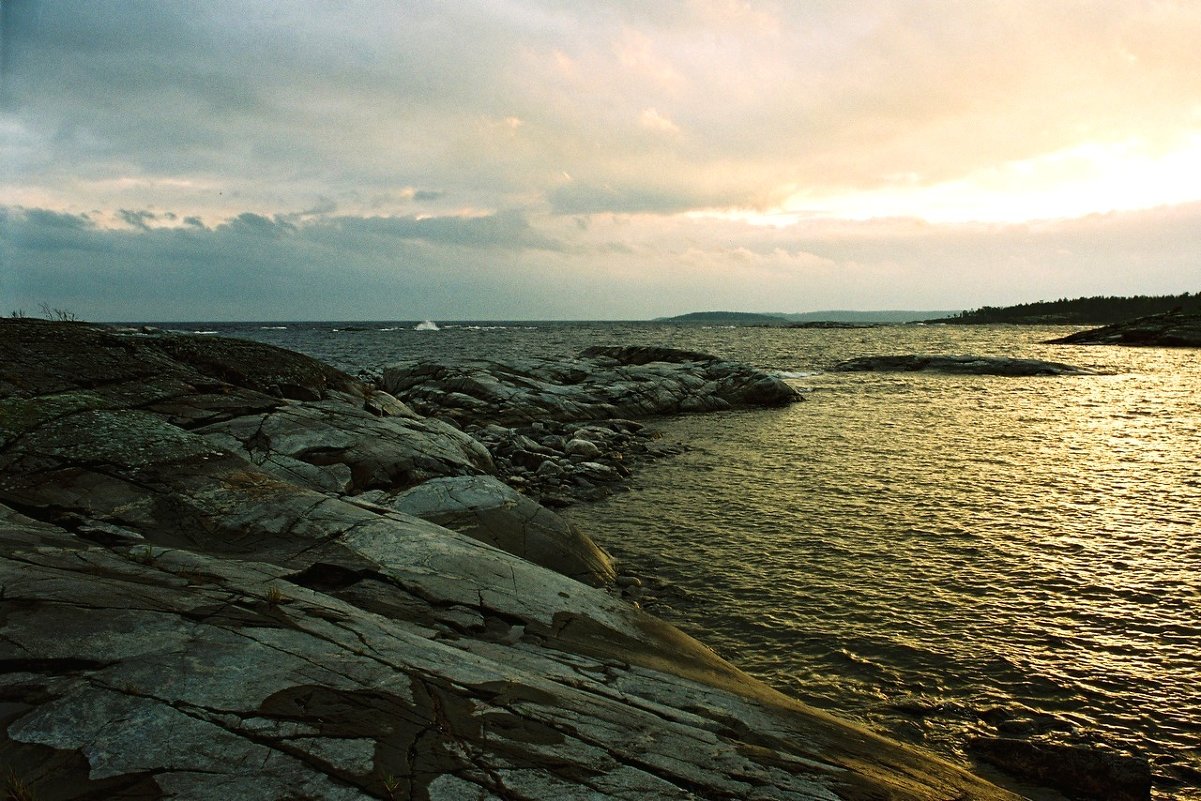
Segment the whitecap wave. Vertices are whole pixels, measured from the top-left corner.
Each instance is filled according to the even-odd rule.
[[[773,372],[777,377],[787,379],[810,377],[818,374],[818,371],[791,371],[779,370]]]
[[[260,326],[260,330],[287,330],[287,326]]]
[[[436,331],[441,330],[437,324],[430,320],[426,320],[417,324],[414,328],[414,330],[425,331]]]

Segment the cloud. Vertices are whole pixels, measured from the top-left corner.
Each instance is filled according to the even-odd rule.
[[[639,122],[642,127],[651,131],[667,134],[676,134],[680,133],[680,128],[668,117],[660,113],[655,108],[649,107],[642,111],[639,117]]]
[[[102,228],[83,215],[7,208],[0,216],[5,232],[3,259],[14,268],[0,276],[0,309],[37,308],[42,301],[89,319],[640,319],[715,307],[763,311],[801,311],[825,308],[907,308],[954,309],[1096,294],[1161,294],[1201,290],[1201,205],[1038,224],[937,226],[912,220],[811,221],[785,228],[751,225],[737,220],[595,213],[585,226],[561,214],[529,219],[514,213],[476,219],[332,217],[294,222],[245,212],[209,228],[180,220],[174,227]]]
[[[1082,139],[1144,141],[1164,148],[1198,126],[1189,101],[1201,91],[1201,76],[1191,55],[1201,29],[1201,9],[1187,4],[1137,4],[1108,0],[1077,7],[1021,0],[948,5],[896,0],[851,7],[836,3],[605,3],[571,8],[548,2],[433,4],[251,4],[219,0],[196,7],[148,2],[25,2],[5,5],[12,140],[21,142],[21,179],[79,199],[80,209],[107,205],[79,182],[114,175],[191,178],[196,191],[174,190],[195,212],[236,210],[215,197],[214,184],[263,214],[308,208],[321,196],[354,214],[354,196],[384,195],[399,186],[435,186],[480,209],[528,207],[559,190],[555,177],[565,171],[613,188],[614,210],[630,207],[641,177],[652,173],[721,208],[798,187],[813,195],[894,185],[898,175],[923,186],[1078,145]],[[126,208],[166,201],[148,191],[121,198]]]
[[[0,116],[0,196],[24,209],[7,211],[4,247],[23,258],[3,285],[36,303],[62,292],[108,316],[118,308],[179,309],[191,291],[219,317],[288,302],[349,317],[378,306],[392,275],[459,314],[483,313],[501,297],[513,305],[488,316],[586,316],[603,305],[617,315],[665,313],[648,306],[676,296],[692,303],[746,280],[745,303],[826,297],[840,305],[991,304],[1075,292],[1175,290],[1196,276],[1195,237],[1155,204],[1177,203],[1191,222],[1201,183],[1146,179],[1201,165],[1201,70],[1195,69],[1201,5],[1185,3],[881,0],[869,4],[643,0],[567,5],[549,0],[443,3],[208,2],[188,5],[137,0],[1,2],[5,65]],[[1108,209],[1148,209],[1035,227],[920,224],[908,219],[1027,219]],[[1063,154],[1083,154],[1065,170]],[[80,254],[112,254],[92,264]]]
[[[550,206],[554,213],[568,215],[584,215],[602,213],[636,214],[641,213],[668,214],[684,212],[699,207],[706,207],[720,198],[703,199],[688,193],[688,188],[675,189],[664,187],[641,186],[625,183],[616,186],[608,185],[600,186],[573,181],[550,191],[549,197]]]
[[[552,237],[533,230],[520,214],[507,213],[469,219],[434,219],[334,217],[297,221],[245,212],[210,228],[189,217],[170,227],[139,225],[119,229],[99,227],[86,217],[36,209],[7,209],[0,212],[0,225],[5,231],[3,262],[13,267],[0,277],[0,303],[12,308],[36,308],[42,301],[70,309],[89,319],[278,319],[305,316],[349,319],[386,318],[429,315],[425,310],[435,297],[443,312],[465,302],[516,301],[522,289],[509,288],[506,268],[528,252],[551,252],[561,247]],[[126,216],[137,223],[167,215],[127,211]]]

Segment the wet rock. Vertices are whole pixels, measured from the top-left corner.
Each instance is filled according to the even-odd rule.
[[[1057,789],[1072,798],[1091,799],[1098,801],[1147,801],[1151,796],[1151,768],[1146,757],[1123,754],[1102,746],[1061,743],[1049,740],[981,737],[969,741],[969,748],[977,757],[1019,778]]]
[[[517,429],[493,424],[468,426],[467,430],[491,451],[496,475],[505,481],[516,484],[518,477],[523,492],[547,506],[560,508],[576,500],[595,500],[622,489],[631,472],[631,466],[667,454],[652,450],[646,445],[658,434],[639,423],[625,419],[582,422],[543,422]],[[574,446],[575,453],[569,453],[568,444],[577,441],[584,444]],[[581,455],[585,451],[592,454],[594,447],[597,455],[589,457]],[[536,446],[537,452],[523,449]]]
[[[833,369],[840,372],[933,372],[953,374],[1015,376],[1033,376],[1089,374],[1093,371],[1065,364],[1038,360],[1001,357],[921,355],[898,355],[861,357],[837,363]]]

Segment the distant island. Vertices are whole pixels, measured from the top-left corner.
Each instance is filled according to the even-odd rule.
[[[984,306],[978,309],[962,312],[948,319],[941,319],[936,322],[967,325],[986,324],[1056,324],[1107,325],[1128,320],[1175,311],[1201,312],[1201,295],[1187,292],[1180,295],[1119,297],[1115,296],[1100,296],[1029,303],[1003,307]]]
[[[1152,346],[1163,347],[1201,347],[1201,312],[1176,310],[1163,314],[1148,316],[1078,332],[1065,337],[1049,340],[1047,344]]]
[[[826,310],[800,313],[756,313],[725,311],[713,311],[695,312],[669,317],[655,318],[655,322],[718,324],[731,325],[787,325],[793,323],[860,323],[891,324],[925,321],[931,318],[950,318],[960,312],[943,310],[928,310],[922,311],[906,310],[863,311],[851,310]]]
[[[766,325],[812,328],[827,328],[876,324],[935,323],[962,325],[1010,324],[1027,325],[1106,325],[1170,312],[1201,313],[1201,293],[1186,292],[1178,295],[1146,296],[1097,296],[1034,302],[1001,307],[988,306],[962,311],[936,310],[932,311],[892,310],[879,311],[829,310],[798,313],[759,313],[728,311],[702,311],[654,319],[655,322],[761,326]]]
[[[746,325],[783,324],[787,322],[781,315],[727,311],[707,311],[703,312],[693,312],[670,317],[655,318],[654,322],[703,323],[712,323]]]

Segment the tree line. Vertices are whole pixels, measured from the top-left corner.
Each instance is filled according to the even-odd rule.
[[[1148,296],[1142,295],[1129,297],[1113,296],[1099,296],[1028,303],[1004,307],[985,306],[977,309],[964,311],[944,322],[966,324],[1014,323],[1019,324],[1074,324],[1103,325],[1172,311],[1201,312],[1201,293],[1185,293],[1178,295]]]

